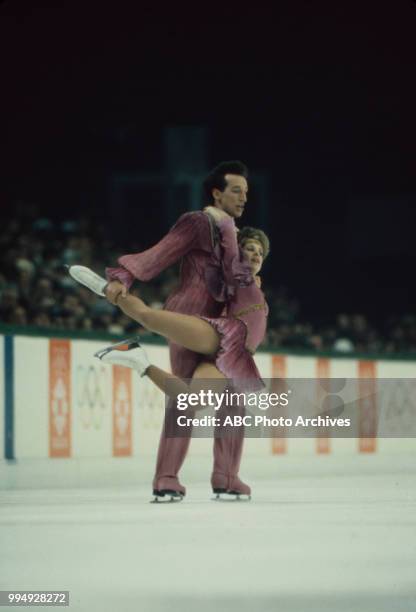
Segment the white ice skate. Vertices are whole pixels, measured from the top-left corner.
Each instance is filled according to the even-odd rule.
[[[103,362],[130,368],[136,371],[140,376],[144,376],[149,366],[151,365],[144,349],[141,347],[138,336],[136,336],[100,350],[96,352],[94,356],[98,357]]]
[[[104,290],[108,283],[106,279],[100,276],[87,267],[79,265],[74,265],[69,267],[69,273],[74,280],[81,284],[85,286],[95,293],[100,296],[105,297]]]

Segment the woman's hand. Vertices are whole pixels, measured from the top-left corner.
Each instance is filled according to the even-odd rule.
[[[214,220],[217,223],[226,218],[232,218],[226,212],[214,206],[208,206],[203,209],[203,211],[211,216]]]
[[[127,290],[125,286],[117,280],[114,280],[109,282],[106,286],[104,290],[105,295],[108,301],[114,305],[117,305],[117,301],[120,296],[126,297],[127,293]]]

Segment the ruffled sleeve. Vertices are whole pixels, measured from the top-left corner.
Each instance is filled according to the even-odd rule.
[[[160,242],[143,252],[125,255],[117,259],[120,267],[114,268],[106,268],[107,280],[118,280],[129,288],[135,279],[142,281],[149,281],[174,264],[189,252],[195,249],[211,252],[212,248],[210,225],[206,214],[201,211],[183,214],[169,232]]]
[[[215,252],[206,269],[206,282],[211,294],[218,301],[229,301],[235,294],[236,287],[244,287],[248,286],[254,282],[253,276],[249,265],[238,244],[235,223],[231,217],[224,219],[217,224],[220,236],[220,256]]]
[[[115,267],[113,268],[106,268],[106,277],[109,282],[114,280],[118,280],[120,282],[129,290],[135,279],[134,275],[132,274],[126,269],[122,267]]]

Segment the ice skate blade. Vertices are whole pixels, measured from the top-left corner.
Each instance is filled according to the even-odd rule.
[[[162,503],[160,504],[169,503],[174,503],[182,501],[184,496],[182,493],[172,490],[153,490],[154,499],[149,502],[152,503]]]
[[[231,491],[221,492],[213,492],[217,494],[212,499],[213,501],[222,502],[246,502],[251,501],[251,495],[243,494]]]

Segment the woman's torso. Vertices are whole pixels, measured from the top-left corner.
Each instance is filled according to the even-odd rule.
[[[247,328],[246,348],[251,352],[254,353],[266,334],[267,323],[268,307],[263,293],[254,281],[253,283],[246,287],[237,287],[235,294],[228,306],[227,315],[229,317],[240,319],[246,324]]]

